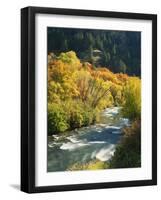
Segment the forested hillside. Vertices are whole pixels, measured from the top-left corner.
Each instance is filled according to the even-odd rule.
[[[102,67],[106,67],[113,72],[118,73],[123,72],[121,73],[126,73],[129,75],[141,76],[141,45],[141,32],[121,31],[115,31],[97,30],[60,28],[52,28],[48,27],[48,53],[53,52],[58,55],[62,52],[73,51],[77,52],[78,57],[80,58],[81,62],[90,62],[93,66],[97,67],[101,66]]]

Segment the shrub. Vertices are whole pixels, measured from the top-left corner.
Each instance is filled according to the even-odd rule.
[[[61,132],[63,132],[69,128],[69,126],[67,122],[67,116],[65,112],[61,106],[57,104],[48,104],[48,133],[49,135]]]
[[[83,105],[81,104],[77,104],[77,106],[73,106],[70,111],[70,119],[69,117],[70,123],[70,127],[73,128],[78,128],[83,126],[87,126],[97,121],[98,121],[98,113],[96,113],[94,109],[87,108],[83,103]]]
[[[110,164],[110,168],[126,168],[137,167],[141,167],[141,142],[140,125],[140,121],[137,121],[133,122],[132,126],[124,129],[124,132],[125,134],[122,141],[121,142],[116,148],[116,150],[113,157],[111,159]]]
[[[74,109],[76,110],[71,111],[70,116],[70,127],[73,128],[78,128],[82,126],[83,124],[83,118],[82,113],[78,110]]]

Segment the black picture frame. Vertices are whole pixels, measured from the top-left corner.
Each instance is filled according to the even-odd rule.
[[[128,13],[103,11],[89,10],[62,9],[58,8],[31,7],[21,8],[21,190],[28,193],[49,192],[75,190],[95,189],[106,188],[129,187],[134,186],[138,186],[157,185],[157,15],[151,14]],[[35,119],[35,94],[36,90],[35,85],[35,14],[56,14],[65,15],[80,16],[101,17],[129,19],[148,20],[152,20],[152,179],[148,180],[127,181],[119,182],[110,182],[83,184],[70,185],[48,186],[36,187],[35,184]]]

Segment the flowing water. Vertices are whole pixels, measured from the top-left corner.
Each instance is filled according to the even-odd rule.
[[[47,168],[48,172],[59,171],[64,171],[74,164],[77,163],[85,164],[93,160],[107,161],[111,158],[114,153],[117,144],[119,143],[122,136],[122,128],[125,126],[129,126],[130,123],[129,120],[120,116],[120,107],[114,107],[112,108],[108,108],[104,110],[101,114],[100,119],[100,123],[86,127],[79,128],[72,131],[67,132],[62,136],[54,135],[48,138],[48,159]]]

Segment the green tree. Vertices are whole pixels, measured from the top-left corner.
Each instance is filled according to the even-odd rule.
[[[140,120],[141,114],[141,80],[139,78],[135,77],[130,77],[123,90],[123,94],[125,99],[125,102],[123,106],[122,112],[124,116],[130,118],[130,119],[134,119],[139,118]]]

